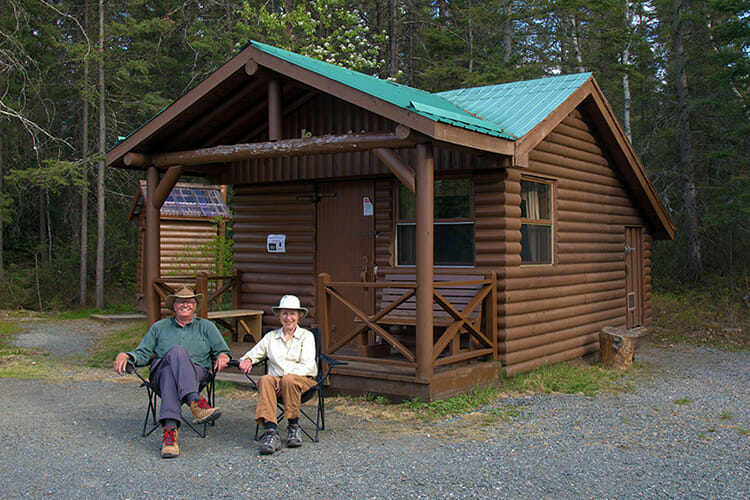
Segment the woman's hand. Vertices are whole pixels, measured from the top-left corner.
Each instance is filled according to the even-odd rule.
[[[249,374],[252,368],[252,363],[249,359],[245,359],[240,361],[239,367],[240,371],[241,371],[246,374]]]

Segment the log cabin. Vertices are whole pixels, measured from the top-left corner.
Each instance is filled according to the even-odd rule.
[[[652,320],[650,244],[655,240],[674,238],[674,225],[593,75],[587,73],[433,93],[390,82],[253,41],[212,74],[108,151],[107,167],[142,170],[147,181],[146,280],[158,280],[158,208],[181,175],[201,176],[208,182],[233,186],[234,267],[240,278],[239,307],[265,310],[264,324],[275,324],[270,309],[284,293],[296,294],[312,311],[304,323],[321,327],[323,351],[350,364],[336,369],[330,379],[332,390],[344,394],[382,394],[394,400],[417,398],[426,401],[449,397],[543,365],[595,354],[599,348],[598,332],[605,327],[650,329]],[[159,297],[147,292],[149,323],[158,319]]]

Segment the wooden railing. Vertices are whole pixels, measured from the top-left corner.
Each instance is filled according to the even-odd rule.
[[[205,298],[196,314],[200,317],[207,318],[209,309],[217,309],[225,292],[231,292],[231,309],[239,309],[241,301],[241,280],[239,272],[235,270],[232,275],[210,275],[204,271],[198,272],[196,276],[171,276],[158,279],[153,282],[154,289],[159,296],[162,304],[167,296],[173,293],[182,286],[187,286],[193,289],[196,294],[201,293]],[[166,316],[173,312],[168,310]]]
[[[337,359],[409,367],[417,367],[416,349],[405,342],[405,338],[393,333],[390,328],[393,324],[403,326],[408,332],[416,326],[416,313],[414,298],[417,286],[416,281],[394,276],[386,276],[387,281],[365,282],[332,282],[328,273],[318,275],[317,288],[316,318],[321,326],[324,352],[335,355]],[[433,283],[433,317],[437,335],[433,340],[431,364],[435,367],[480,358],[497,359],[497,278],[494,272],[487,275],[443,276],[436,274]],[[354,328],[335,340],[331,340],[330,312],[332,303],[339,303],[356,318]],[[368,314],[347,298],[357,288],[374,290],[379,298],[375,314]],[[344,352],[352,341],[358,344],[357,355],[352,355]],[[388,352],[371,345],[373,338],[382,347],[386,347]],[[401,293],[393,293],[397,289],[405,290]],[[467,295],[466,290],[473,291]]]

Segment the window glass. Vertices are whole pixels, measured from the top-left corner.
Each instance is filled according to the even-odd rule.
[[[521,253],[522,263],[531,264],[552,264],[552,216],[551,205],[552,187],[550,183],[521,180],[521,216],[522,220],[521,235]]]
[[[434,264],[447,266],[454,265],[474,265],[474,223],[471,219],[471,182],[469,178],[436,180],[434,186]],[[397,261],[399,265],[416,265],[416,197],[402,184],[399,189],[399,220],[397,224]]]
[[[470,201],[471,191],[470,178],[463,179],[434,180],[434,220],[449,218],[471,218],[471,205]],[[399,218],[403,220],[416,219],[416,196],[404,186],[400,185],[399,202]]]

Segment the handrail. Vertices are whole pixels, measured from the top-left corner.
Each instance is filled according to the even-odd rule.
[[[358,336],[363,343],[370,332],[378,336],[404,357],[405,361],[391,360],[360,355],[353,356],[337,353],[338,358],[354,361],[416,367],[416,354],[401,342],[378,322],[416,294],[417,281],[359,282],[334,282],[326,272],[318,275],[317,292],[317,318],[322,331],[324,353],[334,354]],[[467,275],[467,280],[433,281],[433,311],[436,305],[453,320],[433,344],[431,364],[436,367],[483,357],[497,358],[497,274],[491,271],[483,278],[476,278],[477,274]],[[371,314],[367,314],[347,299],[342,290],[347,288],[376,289],[391,288],[403,288],[407,291],[384,308]],[[333,301],[343,304],[359,323],[352,329],[331,344],[329,316]],[[481,286],[465,307],[459,310],[441,293],[440,289],[470,285]],[[459,339],[462,334],[469,335],[469,349],[461,349]],[[481,305],[481,314],[477,317],[471,317]],[[449,353],[444,352],[452,345]]]

